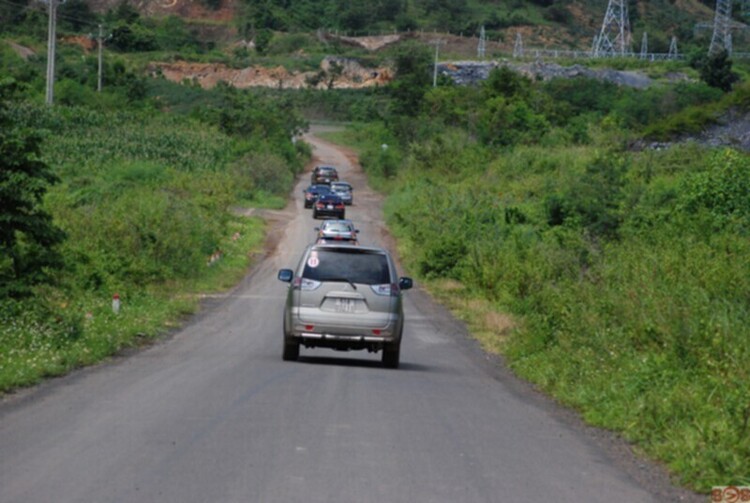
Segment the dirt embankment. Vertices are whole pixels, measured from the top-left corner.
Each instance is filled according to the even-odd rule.
[[[128,0],[128,3],[144,16],[151,17],[160,17],[174,15],[189,20],[204,20],[229,22],[235,18],[238,7],[238,0],[221,0],[217,9],[208,8],[202,0]],[[89,5],[92,10],[100,13],[115,9],[121,4],[123,0],[89,0]]]
[[[318,71],[298,72],[288,70],[280,66],[273,68],[255,66],[239,69],[235,69],[219,63],[198,63],[184,62],[166,63],[154,62],[149,65],[148,71],[151,76],[161,76],[173,82],[193,82],[206,89],[214,87],[221,81],[238,88],[265,87],[284,89],[316,88],[323,89],[353,89],[385,85],[393,79],[392,71],[387,68],[365,68],[354,60],[332,57],[324,58]]]

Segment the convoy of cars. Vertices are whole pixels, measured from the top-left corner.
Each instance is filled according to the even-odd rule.
[[[301,345],[307,348],[320,347],[343,351],[355,350],[382,351],[382,362],[385,367],[398,368],[400,360],[400,349],[404,323],[402,292],[413,287],[412,278],[398,276],[394,262],[389,252],[380,247],[360,246],[359,231],[351,220],[345,219],[345,207],[353,202],[352,185],[339,179],[337,168],[330,166],[316,166],[311,174],[311,186],[304,190],[306,208],[312,208],[313,219],[326,218],[316,229],[315,243],[308,245],[295,269],[280,269],[278,279],[289,284],[283,316],[283,360],[298,360]]]

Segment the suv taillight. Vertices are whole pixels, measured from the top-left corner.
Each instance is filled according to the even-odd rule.
[[[374,293],[378,295],[387,296],[394,296],[394,297],[399,295],[399,287],[397,283],[392,283],[394,284],[390,284],[370,285],[370,286]]]
[[[303,291],[312,291],[321,286],[321,282],[305,278],[299,277],[295,277],[292,283],[293,288],[299,289]]]

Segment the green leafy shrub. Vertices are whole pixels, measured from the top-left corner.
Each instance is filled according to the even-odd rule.
[[[535,113],[523,100],[512,100],[501,96],[488,100],[485,104],[485,108],[480,112],[478,128],[480,138],[487,144],[491,145],[506,146],[521,143],[535,142],[548,130],[549,124],[544,115]]]
[[[747,232],[750,228],[750,161],[748,157],[731,150],[725,150],[716,154],[710,159],[706,170],[694,173],[685,178],[681,187],[677,210],[692,213],[706,211],[710,214],[715,225],[720,228],[724,227],[730,223],[736,223]]]

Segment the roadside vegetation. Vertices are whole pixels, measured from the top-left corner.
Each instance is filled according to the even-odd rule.
[[[195,311],[203,294],[227,289],[239,282],[264,242],[264,221],[240,215],[239,208],[284,206],[293,179],[309,156],[307,146],[290,140],[307,126],[289,103],[270,101],[224,86],[209,92],[160,81],[149,81],[121,67],[122,85],[111,83],[101,95],[87,86],[85,69],[70,68],[57,87],[60,104],[50,108],[42,104],[41,68],[33,61],[26,64],[4,51],[0,63],[10,74],[0,82],[0,182],[2,230],[0,272],[0,394],[100,361],[128,347],[140,346],[178,325],[184,315]],[[120,310],[113,309],[114,295],[119,296]]]
[[[750,484],[750,374],[747,367],[750,343],[750,156],[747,152],[686,142],[664,150],[632,150],[645,137],[672,139],[700,130],[729,109],[746,114],[750,87],[740,82],[728,93],[700,82],[633,90],[587,79],[534,82],[502,68],[478,88],[430,87],[425,75],[400,75],[421,85],[421,94],[401,95],[392,88],[390,112],[381,121],[356,124],[334,138],[357,148],[372,183],[387,193],[386,216],[407,267],[466,323],[486,349],[504,354],[514,371],[581,413],[587,422],[617,431],[649,455],[666,463],[680,482],[706,493],[713,485]]]

